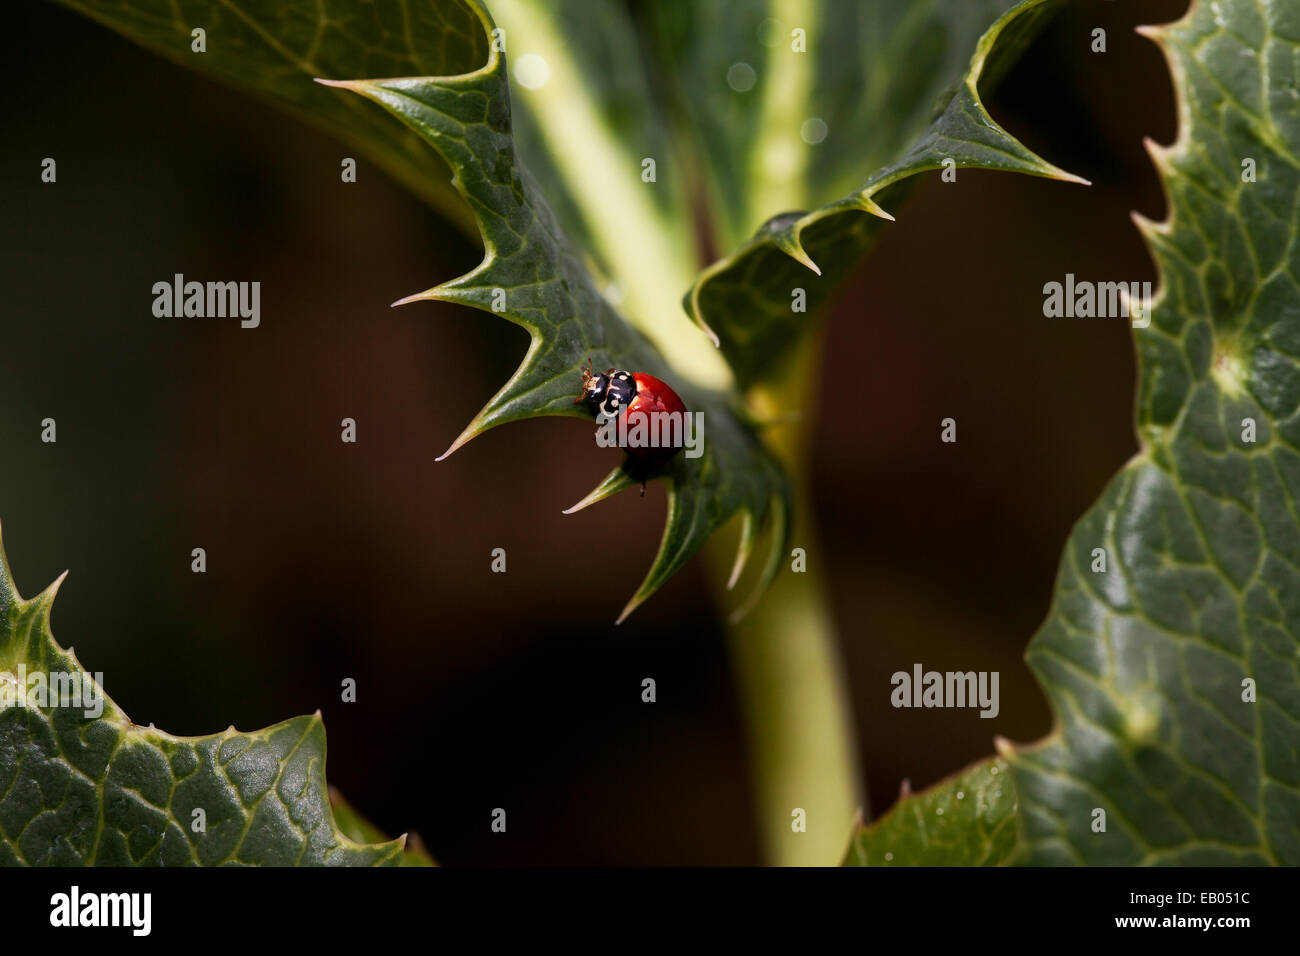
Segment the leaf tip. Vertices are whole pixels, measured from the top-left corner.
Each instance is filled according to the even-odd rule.
[[[1054,166],[1047,177],[1058,181],[1085,186],[1093,186],[1092,181]]]
[[[864,211],[872,215],[890,222],[897,222],[896,217],[880,207],[865,191],[858,194],[858,206]]]
[[[1021,171],[1064,183],[1087,186],[1093,186],[1092,182],[1084,177],[1067,171],[1026,150],[1031,163],[1027,165],[1020,167]],[[1013,140],[1021,149],[1025,149],[1019,142]]]
[[[1134,27],[1134,31],[1138,34],[1151,40],[1159,44],[1163,42],[1165,35],[1165,28],[1159,25],[1140,24]]]
[[[753,546],[757,536],[757,522],[752,513],[747,512],[743,515],[741,535],[733,565],[726,586],[726,590],[732,590],[738,582],[752,552]]]
[[[621,624],[654,593],[658,586],[648,587],[644,583],[627,603],[619,615],[615,622],[616,626]]]
[[[747,600],[732,612],[727,620],[733,625],[740,623],[758,603],[778,576],[784,555],[789,544],[788,502],[778,494],[771,499],[769,506],[763,514],[755,516],[755,534],[765,524],[771,527],[772,539],[767,559],[756,584]]]
[[[1149,242],[1158,234],[1168,232],[1171,220],[1167,219],[1162,222],[1154,220],[1133,209],[1130,213],[1130,219],[1143,237]]]
[[[364,86],[368,85],[368,81],[362,80],[333,80],[317,77],[312,82],[328,87],[345,89],[355,92],[359,92]]]
[[[426,290],[421,292],[415,293],[399,299],[390,304],[390,308],[394,308],[414,302],[428,300],[435,298],[435,296],[431,295],[432,290]]]
[[[1145,136],[1143,140],[1143,145],[1148,155],[1157,168],[1166,172],[1171,166],[1170,157],[1173,151],[1171,148],[1165,146],[1150,136]]]
[[[470,440],[478,434],[476,426],[477,419],[463,431],[443,453],[435,458],[435,462],[440,462],[445,460]]]
[[[61,586],[68,575],[69,571],[65,570],[32,601],[40,610],[43,618],[48,623],[52,606]]]
[[[566,515],[573,514],[626,489],[636,483],[627,473],[621,465],[616,468],[580,501],[562,512]]]
[[[823,271],[819,267],[806,252],[801,245],[796,245],[793,250],[788,249],[786,250],[794,259],[807,267],[816,275],[820,277]]]
[[[797,223],[794,227],[788,227],[774,236],[775,245],[783,252],[812,271],[818,276],[822,275],[821,269],[808,254],[802,245],[798,233]]]

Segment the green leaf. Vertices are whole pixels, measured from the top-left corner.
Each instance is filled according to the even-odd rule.
[[[844,862],[846,866],[997,866],[1006,862],[1016,844],[1016,798],[1005,760],[991,759],[975,765],[917,795],[905,793],[889,812],[869,826],[858,828]]]
[[[359,3],[352,0],[278,0],[274,3],[242,4],[207,2],[181,4],[165,0],[57,0],[180,65],[257,94],[349,142],[471,236],[474,220],[451,185],[451,172],[442,160],[409,132],[364,108],[360,102],[335,96],[311,82],[315,77],[344,78],[362,75],[399,76],[472,70],[486,57],[486,41],[475,15],[458,3]],[[204,29],[205,52],[195,52],[193,30]]]
[[[910,4],[853,0],[803,0],[768,4],[662,4],[662,44],[676,60],[684,111],[691,117],[717,201],[718,228],[732,251],[702,272],[684,299],[688,314],[715,337],[744,387],[779,375],[793,340],[811,330],[810,316],[817,316],[892,215],[888,212],[918,174],[945,167],[1001,170],[1082,182],[1034,155],[993,121],[982,103],[979,89],[1014,59],[1043,20],[1060,6],[1058,0],[949,0]],[[721,80],[742,63],[755,76],[754,88],[740,92]],[[794,29],[805,29],[809,53],[792,50]],[[795,309],[794,290],[802,290],[804,311]],[[807,131],[805,123],[823,123],[821,130]]]
[[[1068,542],[1051,615],[1026,654],[1056,713],[1058,728],[1043,744],[1021,751],[1012,764],[1023,812],[1023,859],[1032,863],[1300,864],[1300,454],[1300,205],[1300,6],[1221,0],[1194,4],[1182,22],[1146,31],[1165,50],[1179,100],[1180,136],[1172,148],[1151,147],[1170,202],[1166,223],[1139,222],[1160,267],[1160,288],[1148,327],[1135,329],[1140,365],[1138,428],[1142,448],[1078,525]],[[1096,548],[1108,555],[1106,573],[1093,573]],[[1092,829],[1095,810],[1105,811],[1105,833]],[[1243,181],[1247,158],[1256,164],[1255,182]],[[1257,441],[1247,441],[1244,419],[1254,419]],[[1257,699],[1244,701],[1246,680],[1255,682]]]
[[[514,141],[523,166],[532,173],[565,232],[586,257],[600,288],[607,290],[623,316],[641,331],[679,373],[715,388],[730,384],[725,363],[681,309],[680,297],[701,264],[687,173],[654,90],[658,64],[645,60],[642,42],[624,4],[615,0],[492,0],[488,9],[504,32],[508,54]]]
[[[234,731],[198,737],[176,737],[153,728],[136,726],[103,692],[97,677],[85,671],[72,651],[60,648],[51,636],[50,611],[62,577],[36,598],[25,602],[16,591],[0,541],[0,795],[0,865],[398,865],[406,839],[364,844],[351,840],[335,825],[325,786],[325,732],[319,714],[295,718],[252,733]]]
[[[660,549],[645,580],[624,609],[620,621],[682,567],[716,530],[739,513],[744,527],[738,565],[743,564],[761,528],[771,521],[772,551],[754,593],[760,593],[779,569],[788,531],[788,489],[783,472],[727,393],[701,386],[669,364],[602,296],[584,260],[557,225],[554,215],[516,153],[504,59],[494,48],[480,69],[457,76],[399,79],[368,79],[329,83],[373,99],[425,139],[457,173],[456,183],[479,218],[486,258],[474,271],[400,301],[441,300],[461,303],[501,315],[530,332],[531,344],[521,366],[448,449],[447,455],[486,430],[508,422],[550,414],[591,418],[573,402],[580,389],[579,368],[591,357],[598,369],[613,366],[649,373],[672,383],[691,411],[704,415],[704,453],[700,458],[679,454],[656,475],[669,481],[668,515]],[[623,465],[570,512],[639,483]],[[479,8],[485,35],[495,29],[486,11]]]
[[[388,842],[390,838],[361,815],[342,795],[337,789],[331,786],[328,791],[330,804],[338,830],[349,839],[359,844],[383,843]],[[406,867],[433,867],[438,865],[428,852],[418,834],[412,832],[405,835],[405,847],[401,855],[400,865]]]
[[[1160,268],[1160,290],[1148,312],[1133,321],[1140,368],[1137,416],[1141,449],[1076,526],[1066,546],[1050,614],[1026,654],[1056,716],[1056,730],[1039,744],[1017,748],[1003,741],[998,749],[1014,780],[1018,839],[1003,861],[1028,864],[1199,865],[1300,863],[1300,393],[1300,204],[1300,8],[1222,0],[1193,8],[1178,24],[1143,30],[1166,52],[1179,102],[1180,134],[1172,148],[1147,143],[1169,196],[1169,218],[1159,225],[1135,216]],[[927,809],[952,798],[952,782],[906,801],[854,841],[848,861],[877,861],[882,851],[911,862]],[[955,850],[934,860],[961,864],[969,858]]]

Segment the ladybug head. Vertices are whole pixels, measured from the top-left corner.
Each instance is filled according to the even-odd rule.
[[[574,403],[579,404],[584,402],[592,406],[598,406],[605,396],[609,384],[608,374],[597,375],[593,373],[592,359],[588,358],[586,365],[580,369],[581,375],[581,393]]]
[[[594,374],[590,357],[581,372],[581,392],[574,404],[585,403],[593,413],[614,417],[633,400],[637,392],[633,377],[630,373],[613,368],[602,374]]]

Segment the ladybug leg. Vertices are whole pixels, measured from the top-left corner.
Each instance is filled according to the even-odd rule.
[[[580,404],[584,402],[587,396],[586,393],[588,384],[593,377],[592,360],[589,356],[587,360],[585,367],[580,366],[581,380],[581,387],[579,396],[574,400],[574,404]]]

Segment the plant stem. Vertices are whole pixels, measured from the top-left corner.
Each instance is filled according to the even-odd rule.
[[[750,615],[728,629],[738,688],[747,719],[761,837],[766,861],[776,865],[838,865],[849,843],[854,816],[864,807],[851,718],[828,595],[820,571],[827,561],[816,540],[808,494],[807,442],[815,393],[811,372],[819,362],[821,335],[814,335],[805,343],[783,379],[753,396],[757,412],[771,418],[800,409],[798,421],[774,426],[766,438],[787,469],[793,490],[793,547],[805,549],[807,570],[796,574],[787,567]],[[795,808],[806,811],[806,833],[793,830]],[[717,554],[716,562],[724,574],[730,563]]]

